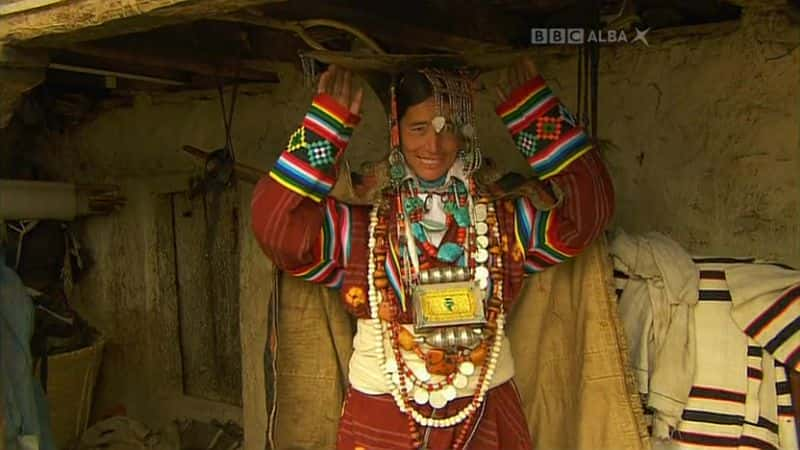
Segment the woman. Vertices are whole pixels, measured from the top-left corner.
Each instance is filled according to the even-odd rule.
[[[442,71],[430,70],[405,74],[393,90],[393,149],[389,157],[388,182],[370,205],[347,204],[329,196],[337,177],[337,164],[358,121],[363,92],[352,92],[350,72],[331,66],[321,77],[313,105],[270,173],[256,187],[252,204],[253,228],[260,245],[278,267],[295,276],[340,290],[345,308],[358,318],[349,370],[350,386],[339,424],[338,449],[415,449],[419,448],[526,449],[532,445],[513,380],[514,364],[502,327],[525,277],[576,255],[600,234],[613,212],[613,191],[609,176],[584,131],[543,82],[532,62],[526,58],[509,70],[509,89],[498,91],[501,102],[496,110],[547,196],[557,197],[556,205],[544,205],[521,189],[513,193],[505,182],[487,183],[476,170],[480,161],[472,118],[471,98],[458,97],[463,78]]]

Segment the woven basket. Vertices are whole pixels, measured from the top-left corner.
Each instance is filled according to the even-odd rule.
[[[97,337],[92,345],[70,352],[53,355],[48,358],[48,371],[47,398],[50,408],[50,412],[53,434],[57,448],[67,448],[71,442],[78,438],[87,427],[90,416],[93,399],[93,393],[102,359],[102,352],[104,344],[102,337]]]

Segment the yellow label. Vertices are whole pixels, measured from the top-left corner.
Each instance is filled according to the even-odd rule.
[[[455,287],[453,288],[436,289],[426,290],[420,297],[422,310],[426,321],[435,322],[445,322],[474,319],[475,314],[475,309],[476,303],[474,297],[473,290],[468,287]]]

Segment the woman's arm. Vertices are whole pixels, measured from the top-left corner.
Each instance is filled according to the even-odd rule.
[[[322,76],[319,91],[301,125],[291,136],[287,146],[268,175],[261,179],[255,188],[251,205],[252,229],[262,249],[278,267],[295,276],[332,287],[340,285],[349,254],[350,231],[350,207],[327,197],[335,182],[339,160],[359,119],[357,114],[361,101],[360,91],[351,98],[349,90],[350,78],[343,71],[332,68]]]
[[[515,201],[514,228],[518,247],[524,255],[524,272],[529,273],[537,272],[574,256],[584,249],[601,233],[613,214],[614,204],[614,192],[610,177],[597,151],[583,129],[536,72],[532,64],[523,63],[524,67],[517,70],[517,79],[522,80],[497,108],[497,113],[509,130],[521,154],[527,159],[534,176],[562,194],[561,202],[551,210],[538,210],[528,198],[522,197]]]

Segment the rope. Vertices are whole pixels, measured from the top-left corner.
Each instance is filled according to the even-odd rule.
[[[226,140],[225,147],[227,155],[231,160],[235,160],[235,155],[232,138],[232,126],[238,91],[240,83],[241,62],[241,58],[237,56],[236,73],[235,80],[231,96],[231,102],[230,109],[226,109],[224,94],[224,82],[222,78],[218,78],[217,86],[223,120],[226,136]]]

